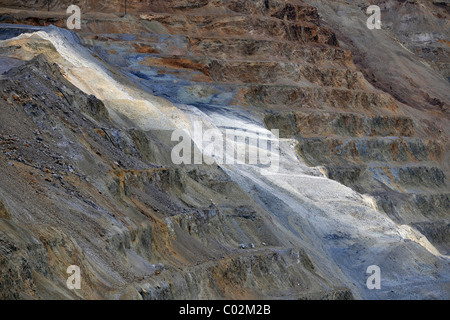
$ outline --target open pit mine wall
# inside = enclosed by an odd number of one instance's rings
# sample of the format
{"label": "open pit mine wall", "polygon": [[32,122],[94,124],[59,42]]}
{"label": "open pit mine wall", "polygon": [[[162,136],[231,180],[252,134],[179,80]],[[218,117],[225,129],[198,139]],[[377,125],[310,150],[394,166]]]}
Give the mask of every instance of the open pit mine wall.
{"label": "open pit mine wall", "polygon": [[[127,1],[129,15],[122,17],[122,1],[75,1],[83,10],[81,30],[65,31],[67,1],[50,1],[50,13],[45,2],[2,1],[0,33],[1,89],[0,148],[0,298],[134,298],[139,299],[230,298],[337,299],[368,298],[449,298],[449,271],[449,152],[448,83],[445,77],[447,48],[437,41],[419,43],[421,53],[429,45],[440,49],[425,58],[401,40],[404,30],[388,23],[382,31],[367,30],[363,3],[332,1],[206,1]],[[266,134],[269,129],[280,129],[280,159],[277,174],[263,175],[259,167],[219,165],[173,165],[171,131],[180,128],[191,132],[195,121],[201,121],[205,127],[223,130],[231,128]],[[433,30],[446,16],[446,7],[432,3],[384,1],[391,10],[411,15],[409,26]],[[68,265],[79,265],[83,274],[81,290],[69,290],[66,285]],[[382,289],[368,291],[366,268],[377,264],[382,270]],[[414,24],[416,13],[423,17],[421,24]],[[441,62],[429,64],[427,58]]]}

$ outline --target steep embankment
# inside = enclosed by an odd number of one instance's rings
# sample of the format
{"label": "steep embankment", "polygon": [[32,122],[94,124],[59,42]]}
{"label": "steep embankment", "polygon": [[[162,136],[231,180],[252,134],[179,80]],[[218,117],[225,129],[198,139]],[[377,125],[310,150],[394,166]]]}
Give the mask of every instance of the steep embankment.
{"label": "steep embankment", "polygon": [[[447,151],[446,130],[441,136],[432,132],[424,120],[444,125],[449,119],[410,108],[368,83],[352,61],[350,52],[340,48],[334,33],[322,25],[316,8],[295,2],[275,1],[154,1],[139,8],[141,14],[122,18],[93,14],[84,16],[80,42],[74,34],[54,27],[2,26],[2,38],[0,49],[7,73],[2,75],[1,125],[2,141],[2,196],[0,293],[3,297],[166,298],[415,298],[448,297],[449,265],[443,254],[448,248],[448,187],[442,162]],[[279,172],[265,176],[258,166],[206,165],[178,166],[171,164],[171,131],[177,127],[192,131],[196,119],[209,128],[246,130],[255,133],[268,133],[267,128],[281,129]],[[52,19],[46,14],[9,11],[5,21],[64,24],[64,15]],[[70,263],[80,265],[84,274],[82,291],[69,291],[65,286],[65,270]],[[382,290],[370,291],[365,285],[367,265],[380,265],[382,272]],[[432,242],[408,224],[420,228]],[[131,0],[130,10],[138,8]]]}

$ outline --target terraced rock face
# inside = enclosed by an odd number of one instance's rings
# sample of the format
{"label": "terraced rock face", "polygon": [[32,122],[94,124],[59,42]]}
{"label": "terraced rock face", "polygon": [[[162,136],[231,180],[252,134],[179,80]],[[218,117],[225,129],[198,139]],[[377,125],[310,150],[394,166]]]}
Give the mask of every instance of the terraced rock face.
{"label": "terraced rock face", "polygon": [[388,1],[384,3],[381,1],[376,1],[372,4],[377,4],[386,11],[383,18],[385,27],[390,33],[394,34],[397,39],[422,60],[422,59],[450,82],[449,48],[448,29],[449,25],[450,3],[438,0],[431,1],[409,1],[405,3],[398,1]]}
{"label": "terraced rock face", "polygon": [[[0,52],[5,72],[1,77],[1,132],[2,182],[0,192],[0,296],[7,298],[132,298],[155,299],[186,298],[448,298],[449,268],[447,257],[449,246],[449,128],[447,83],[443,84],[431,68],[423,77],[435,81],[429,100],[440,100],[425,106],[408,105],[410,84],[395,84],[390,94],[381,90],[393,78],[376,73],[379,80],[363,77],[375,70],[373,64],[360,59],[355,66],[350,49],[363,60],[365,47],[340,34],[350,27],[333,10],[352,13],[357,24],[366,18],[363,11],[348,4],[318,2],[319,9],[300,1],[191,1],[128,1],[128,16],[116,17],[122,8],[122,1],[87,2],[79,35],[53,27],[6,25],[0,26]],[[206,165],[173,165],[171,132],[178,127],[192,132],[194,121],[201,121],[207,128],[246,130],[253,133],[267,133],[271,129],[280,129],[280,159],[277,173],[264,176],[258,166]],[[65,26],[65,13],[25,11],[27,4],[19,1],[4,9],[4,22]],[[70,263],[80,265],[85,275],[82,291],[69,291],[65,286],[65,270]],[[378,264],[383,272],[383,290],[367,290],[365,268]],[[397,77],[408,77],[403,68],[417,65],[414,59],[399,68]],[[51,9],[59,11],[68,4],[58,0]],[[394,41],[382,38],[384,46],[394,47]],[[37,1],[35,7],[44,9],[46,3]],[[389,58],[378,51],[380,62]],[[427,90],[416,81],[417,90]],[[405,52],[393,56],[401,60]]]}

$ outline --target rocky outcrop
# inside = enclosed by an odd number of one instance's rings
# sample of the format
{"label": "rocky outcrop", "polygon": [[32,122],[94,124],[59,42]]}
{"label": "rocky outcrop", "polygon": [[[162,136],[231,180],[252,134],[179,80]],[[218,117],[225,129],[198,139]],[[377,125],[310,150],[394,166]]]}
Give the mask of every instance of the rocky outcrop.
{"label": "rocky outcrop", "polygon": [[[226,174],[212,167],[204,169],[163,168],[144,159],[157,159],[157,150],[148,148],[148,135],[135,130],[124,131],[114,127],[103,104],[98,100],[81,92],[65,79],[59,71],[41,55],[20,67],[11,69],[2,80],[2,133],[2,156],[6,159],[2,166],[2,193],[14,207],[12,218],[6,203],[1,202],[1,249],[2,259],[0,296],[5,299],[30,298],[106,298],[243,298],[305,295],[305,291],[329,293],[304,250],[297,263],[284,248],[284,240],[280,240],[266,212],[249,198],[237,195],[243,192]],[[67,264],[84,264],[83,288],[80,293],[68,291],[64,283],[64,274]],[[263,282],[267,282],[267,291],[261,292]],[[286,286],[294,288],[292,292],[285,292]],[[238,249],[243,241],[247,249]],[[268,269],[274,275],[267,280]],[[87,260],[96,267],[87,267]]]}
{"label": "rocky outcrop", "polygon": [[[65,26],[65,1],[54,1],[49,12],[23,10],[28,4],[16,1],[5,8],[3,22],[31,24],[37,27],[7,25],[1,28],[0,52],[7,72],[1,76],[0,123],[2,184],[0,194],[8,208],[0,212],[1,298],[134,298],[139,299],[226,298],[341,299],[364,298],[448,298],[448,261],[440,255],[448,252],[448,119],[446,94],[439,79],[428,97],[444,103],[419,106],[410,92],[427,88],[407,81],[408,74],[398,69],[404,80],[398,83],[364,60],[364,44],[341,34],[347,28],[331,9],[347,8],[347,4],[318,2],[318,8],[299,1],[191,1],[176,0],[170,1],[128,1],[128,15],[121,17],[122,1],[84,2],[82,28],[76,35],[47,25]],[[200,119],[206,126],[220,129],[237,128],[255,132],[280,128],[281,148],[280,171],[275,175],[261,175],[258,168],[221,165],[174,165],[169,156],[172,149],[171,132],[176,128],[191,129],[193,121]],[[65,270],[69,264],[82,265],[84,277],[82,291],[70,291],[65,285]],[[365,270],[371,263],[383,267],[383,291],[369,291],[365,285]],[[45,1],[37,1],[34,6],[45,11]],[[434,79],[435,74],[426,68],[425,79]],[[378,48],[379,62],[388,59]],[[366,15],[358,6],[358,22]],[[390,49],[396,42],[382,38]],[[391,55],[401,60],[402,52]]]}

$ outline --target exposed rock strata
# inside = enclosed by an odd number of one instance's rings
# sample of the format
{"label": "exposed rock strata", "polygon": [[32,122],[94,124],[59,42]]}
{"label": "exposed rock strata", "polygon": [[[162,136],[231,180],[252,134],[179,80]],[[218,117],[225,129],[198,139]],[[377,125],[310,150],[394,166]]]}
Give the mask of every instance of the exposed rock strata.
{"label": "exposed rock strata", "polygon": [[[80,42],[95,54],[86,59],[76,36],[51,28],[9,26],[0,30],[2,39],[18,38],[1,42],[0,51],[7,72],[1,76],[1,140],[0,239],[1,247],[0,298],[140,298],[144,299],[221,298],[351,299],[355,298],[448,298],[449,266],[444,256],[449,251],[448,124],[448,83],[415,60],[396,47],[388,36],[361,33],[351,36],[338,10],[354,15],[353,27],[365,33],[363,8],[341,3],[318,2],[318,8],[296,1],[179,1],[129,1],[128,16],[120,17],[121,1],[85,2]],[[279,176],[262,176],[253,168],[238,169],[225,166],[173,166],[170,162],[170,128],[189,127],[195,118],[222,129],[228,126],[263,130],[263,126],[280,129],[283,155]],[[64,26],[66,1],[54,1],[51,13],[23,10],[28,4],[15,1],[2,16],[2,22]],[[375,50],[382,62],[391,53],[403,63],[395,75],[382,73],[365,55],[372,35],[384,45]],[[85,280],[82,291],[69,291],[65,286],[67,264],[82,264]],[[365,287],[365,268],[372,263],[383,267],[383,290],[374,293]],[[424,80],[398,81],[423,71]],[[35,8],[45,9],[45,1],[36,1]],[[444,63],[433,66],[445,73]],[[32,36],[18,36],[25,32],[38,32]]]}

